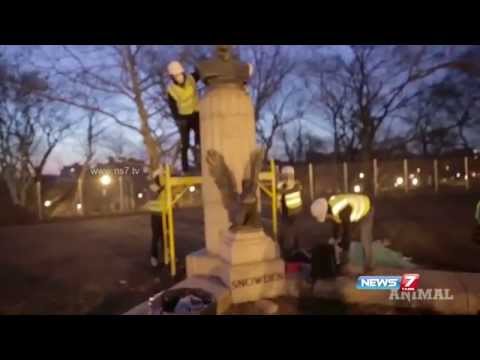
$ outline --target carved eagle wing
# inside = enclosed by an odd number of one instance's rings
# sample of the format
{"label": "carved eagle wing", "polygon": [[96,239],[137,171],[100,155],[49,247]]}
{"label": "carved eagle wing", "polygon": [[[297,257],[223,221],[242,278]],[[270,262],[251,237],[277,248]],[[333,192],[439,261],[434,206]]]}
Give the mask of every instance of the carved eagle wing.
{"label": "carved eagle wing", "polygon": [[231,210],[232,206],[237,202],[239,194],[236,191],[236,183],[233,174],[228,166],[226,165],[224,157],[217,151],[212,149],[207,151],[207,155],[206,159],[209,171],[215,182],[221,194],[224,207],[229,211]]}

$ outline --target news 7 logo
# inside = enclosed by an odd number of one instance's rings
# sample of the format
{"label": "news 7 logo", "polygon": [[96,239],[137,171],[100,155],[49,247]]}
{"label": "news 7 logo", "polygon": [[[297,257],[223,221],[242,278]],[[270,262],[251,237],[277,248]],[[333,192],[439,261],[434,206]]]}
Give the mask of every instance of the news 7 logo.
{"label": "news 7 logo", "polygon": [[401,291],[414,291],[418,288],[420,276],[419,274],[404,274],[401,281],[400,288]]}
{"label": "news 7 logo", "polygon": [[393,290],[410,291],[414,291],[418,288],[419,280],[419,274],[405,274],[402,276],[362,276],[358,277],[357,281],[356,288],[360,290]]}

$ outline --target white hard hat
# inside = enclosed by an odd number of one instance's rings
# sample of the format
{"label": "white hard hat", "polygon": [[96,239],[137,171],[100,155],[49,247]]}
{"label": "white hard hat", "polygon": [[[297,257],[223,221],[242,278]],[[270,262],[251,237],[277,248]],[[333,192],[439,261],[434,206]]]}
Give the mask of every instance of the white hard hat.
{"label": "white hard hat", "polygon": [[176,61],[173,61],[169,63],[168,68],[168,73],[173,76],[176,75],[178,75],[184,73],[184,69],[180,62]]}
{"label": "white hard hat", "polygon": [[281,174],[284,175],[294,175],[295,173],[295,171],[293,167],[291,166],[284,166],[281,171]]}
{"label": "white hard hat", "polygon": [[323,222],[324,222],[327,214],[328,208],[328,203],[326,199],[325,198],[321,198],[316,200],[312,203],[310,210],[311,210],[311,212],[312,216],[318,220],[316,221]]}

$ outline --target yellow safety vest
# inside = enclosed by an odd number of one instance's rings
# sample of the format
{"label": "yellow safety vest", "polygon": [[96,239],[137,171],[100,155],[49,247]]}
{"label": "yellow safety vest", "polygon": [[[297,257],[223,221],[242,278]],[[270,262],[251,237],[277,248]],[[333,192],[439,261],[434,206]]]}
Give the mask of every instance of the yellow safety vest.
{"label": "yellow safety vest", "polygon": [[296,182],[293,188],[286,190],[281,190],[281,185],[283,185],[283,182],[279,183],[280,201],[282,196],[286,197],[285,198],[285,204],[288,215],[293,215],[298,213],[302,210],[303,202],[302,203],[301,185]]}
{"label": "yellow safety vest", "polygon": [[179,114],[182,115],[188,115],[198,111],[199,107],[198,103],[199,103],[197,90],[196,83],[192,75],[187,75],[184,86],[181,86],[174,83],[171,83],[168,88],[168,92],[176,102]]}
{"label": "yellow safety vest", "polygon": [[352,212],[350,218],[350,222],[356,222],[363,218],[369,212],[371,205],[370,200],[367,196],[363,195],[355,194],[342,194],[338,195],[331,196],[328,202],[331,208],[332,214],[334,218],[337,223],[341,223],[339,216],[339,214],[343,209],[349,205],[352,207]]}
{"label": "yellow safety vest", "polygon": [[144,205],[144,208],[148,211],[156,213],[160,213],[164,211],[166,206],[166,200],[165,191],[162,191],[157,199],[149,201]]}

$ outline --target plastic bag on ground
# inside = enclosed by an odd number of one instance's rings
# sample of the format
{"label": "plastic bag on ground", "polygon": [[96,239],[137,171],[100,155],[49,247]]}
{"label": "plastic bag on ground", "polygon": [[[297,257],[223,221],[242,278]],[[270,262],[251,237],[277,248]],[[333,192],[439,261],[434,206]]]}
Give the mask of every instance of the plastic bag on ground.
{"label": "plastic bag on ground", "polygon": [[177,314],[187,314],[196,313],[201,311],[208,305],[204,303],[202,299],[193,295],[188,295],[180,299],[175,307],[174,312]]}
{"label": "plastic bag on ground", "polygon": [[[379,241],[374,241],[372,245],[373,259],[374,266],[398,268],[404,268],[409,269],[418,267],[417,265],[410,261],[403,255],[386,247]],[[349,256],[350,264],[358,266],[363,266],[364,262],[364,257],[363,248],[360,242],[352,242],[350,246]]]}

